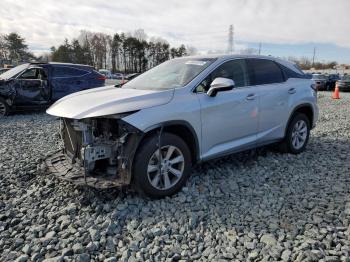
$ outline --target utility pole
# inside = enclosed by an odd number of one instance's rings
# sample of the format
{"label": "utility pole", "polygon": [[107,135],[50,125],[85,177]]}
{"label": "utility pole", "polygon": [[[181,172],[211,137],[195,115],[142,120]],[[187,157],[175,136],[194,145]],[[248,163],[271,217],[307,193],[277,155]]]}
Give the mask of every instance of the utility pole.
{"label": "utility pole", "polygon": [[233,25],[230,25],[229,27],[228,42],[228,53],[231,54],[233,53],[234,47],[234,29]]}
{"label": "utility pole", "polygon": [[312,65],[313,68],[314,66],[315,59],[316,53],[316,47],[314,47],[313,52]]}
{"label": "utility pole", "polygon": [[258,53],[260,56],[261,53],[262,43],[260,41],[259,45],[259,49]]}

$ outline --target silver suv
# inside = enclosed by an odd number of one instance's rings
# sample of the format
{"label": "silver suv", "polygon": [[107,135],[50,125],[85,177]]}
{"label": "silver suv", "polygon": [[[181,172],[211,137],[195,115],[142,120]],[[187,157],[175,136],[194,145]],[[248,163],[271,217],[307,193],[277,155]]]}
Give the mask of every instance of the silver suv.
{"label": "silver suv", "polygon": [[317,95],[311,83],[295,65],[277,58],[258,56],[213,56],[180,58],[168,61],[150,70],[127,83],[121,89],[112,86],[83,91],[64,97],[49,108],[47,113],[61,118],[61,136],[64,143],[64,149],[46,158],[46,165],[50,171],[63,179],[99,188],[118,187],[125,185],[132,185],[139,191],[150,197],[162,197],[174,194],[181,189],[189,176],[193,164],[229,154],[278,142],[285,152],[297,154],[304,150],[309,139],[310,129],[314,127],[318,116]]}

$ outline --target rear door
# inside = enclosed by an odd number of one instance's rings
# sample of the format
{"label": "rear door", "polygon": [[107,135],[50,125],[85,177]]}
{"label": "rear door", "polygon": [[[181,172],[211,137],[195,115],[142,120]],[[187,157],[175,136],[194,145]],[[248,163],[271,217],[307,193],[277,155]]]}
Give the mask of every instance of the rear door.
{"label": "rear door", "polygon": [[89,75],[91,75],[90,71],[79,68],[76,68],[72,66],[67,65],[52,65],[52,76],[51,80],[52,90],[52,100],[55,101],[67,95],[90,88]]}
{"label": "rear door", "polygon": [[283,71],[277,63],[271,60],[265,59],[248,59],[248,65],[253,74],[253,83],[259,91],[259,108],[258,133],[257,142],[260,144],[281,138],[284,136],[285,126],[286,121],[288,121],[289,113],[289,108],[288,103],[289,97],[295,93],[296,89],[286,83]]}
{"label": "rear door", "polygon": [[[244,59],[239,59],[226,62],[213,71],[197,88],[197,96],[200,102],[201,108],[202,136],[202,158],[204,159],[212,157],[235,150],[240,150],[255,145],[258,125],[258,120],[257,116],[258,108],[258,95],[255,87],[250,86],[250,79],[247,68],[246,63]],[[230,91],[219,92],[215,97],[210,97],[205,93],[209,88],[211,82],[218,77],[223,77],[232,79],[236,82],[234,89]]]}

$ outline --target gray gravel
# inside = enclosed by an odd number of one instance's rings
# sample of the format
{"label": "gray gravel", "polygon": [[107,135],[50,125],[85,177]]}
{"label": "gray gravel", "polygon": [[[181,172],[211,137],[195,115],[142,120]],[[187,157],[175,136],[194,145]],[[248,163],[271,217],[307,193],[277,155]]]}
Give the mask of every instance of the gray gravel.
{"label": "gray gravel", "polygon": [[216,161],[209,162],[196,167],[186,187],[178,194],[170,198],[154,201],[144,199],[132,192],[120,192],[116,190],[100,191],[77,187],[39,172],[38,165],[44,156],[60,147],[57,131],[58,121],[44,114],[14,115],[0,121],[0,243],[0,261],[145,261],[243,260],[254,261],[349,261],[350,243],[350,94],[341,93],[342,99],[338,101],[330,99],[330,93],[324,92],[319,97],[320,119],[317,128],[313,130],[308,150],[299,156],[280,154],[268,148],[238,154]]}

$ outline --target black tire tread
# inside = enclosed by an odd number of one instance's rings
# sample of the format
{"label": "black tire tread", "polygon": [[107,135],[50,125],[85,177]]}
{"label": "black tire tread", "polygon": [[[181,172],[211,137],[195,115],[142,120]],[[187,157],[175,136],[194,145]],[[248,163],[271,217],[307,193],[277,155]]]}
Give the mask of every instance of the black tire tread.
{"label": "black tire tread", "polygon": [[[310,129],[310,122],[308,118],[305,114],[297,112],[293,116],[287,128],[285,137],[283,140],[279,145],[279,150],[283,153],[299,154],[300,153],[304,151],[307,145],[309,139]],[[303,147],[298,150],[293,149],[290,141],[292,129],[297,121],[302,119],[305,120],[307,124],[308,130],[306,141]]]}
{"label": "black tire tread", "polygon": [[[5,105],[6,111],[4,115],[5,116],[9,115],[10,111],[10,107],[6,101],[6,100],[1,97],[0,98],[0,103],[3,103]],[[0,117],[2,116],[1,114]]]}

